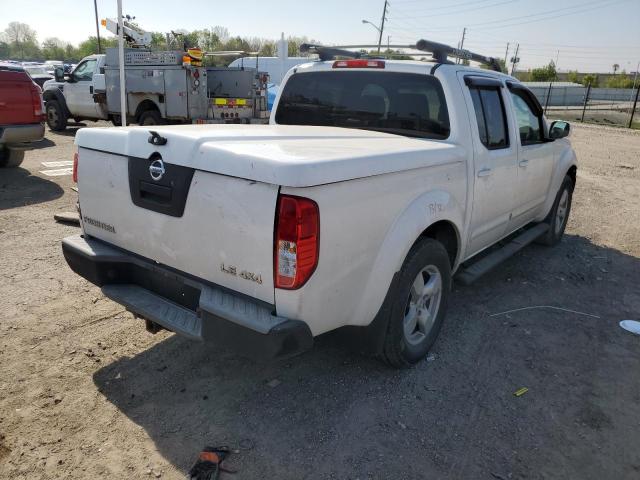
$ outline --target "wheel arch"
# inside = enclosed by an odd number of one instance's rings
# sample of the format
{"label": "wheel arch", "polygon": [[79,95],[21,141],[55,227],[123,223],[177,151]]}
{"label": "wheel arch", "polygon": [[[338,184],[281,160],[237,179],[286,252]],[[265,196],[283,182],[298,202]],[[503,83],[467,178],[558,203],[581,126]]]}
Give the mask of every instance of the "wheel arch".
{"label": "wheel arch", "polygon": [[439,220],[432,224],[424,230],[416,240],[412,246],[412,249],[420,243],[423,239],[428,238],[436,240],[442,244],[448,253],[452,272],[456,264],[460,251],[461,237],[458,229],[452,221],[448,220]]}
{"label": "wheel arch", "polygon": [[409,252],[424,238],[432,238],[442,242],[449,255],[453,273],[460,258],[464,209],[450,193],[442,190],[438,190],[425,193],[414,200],[396,219],[390,227],[380,248],[368,278],[364,294],[354,312],[353,319],[362,326],[372,321],[381,307],[390,287],[395,274],[400,270]]}
{"label": "wheel arch", "polygon": [[60,90],[56,88],[57,89],[48,89],[43,92],[43,101],[46,103],[53,100],[57,101],[63,109],[67,117],[70,117],[71,115],[67,105],[66,100],[63,94]]}
{"label": "wheel arch", "polygon": [[576,165],[572,165],[567,172],[566,175],[570,177],[572,180],[574,186],[574,188],[577,182],[577,167]]}
{"label": "wheel arch", "polygon": [[574,150],[569,146],[562,150],[556,163],[544,206],[540,215],[536,220],[541,221],[547,217],[553,206],[555,201],[556,195],[565,177],[569,176],[572,180],[575,187],[577,179],[577,159]]}
{"label": "wheel arch", "polygon": [[139,123],[140,117],[144,112],[156,110],[162,117],[162,113],[158,104],[153,100],[149,98],[146,98],[139,103],[136,109],[134,117],[135,117],[136,123]]}

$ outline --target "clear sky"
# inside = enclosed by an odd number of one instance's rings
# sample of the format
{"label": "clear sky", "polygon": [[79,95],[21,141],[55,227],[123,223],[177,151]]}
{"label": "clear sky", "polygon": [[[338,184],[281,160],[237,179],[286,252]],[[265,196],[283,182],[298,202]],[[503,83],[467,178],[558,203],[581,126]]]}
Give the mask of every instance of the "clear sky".
{"label": "clear sky", "polygon": [[[388,19],[384,34],[384,43],[390,35],[392,43],[414,43],[420,37],[455,45],[459,42],[464,26],[468,29],[464,46],[477,52],[503,58],[509,41],[512,56],[516,41],[520,43],[521,68],[539,66],[557,58],[559,70],[576,69],[583,71],[610,71],[614,62],[627,71],[635,71],[640,58],[640,0],[390,0]],[[227,27],[232,35],[253,36],[277,39],[282,31],[287,35],[306,36],[327,44],[376,43],[378,34],[373,27],[360,21],[365,18],[379,25],[385,0],[233,0],[123,0],[123,13],[136,16],[136,20],[144,29],[164,32],[183,28],[189,30],[221,25]],[[90,35],[95,35],[93,0],[0,0],[0,31],[11,21],[23,21],[37,30],[39,42],[53,35],[76,44]],[[100,18],[116,16],[116,0],[97,0]]]}

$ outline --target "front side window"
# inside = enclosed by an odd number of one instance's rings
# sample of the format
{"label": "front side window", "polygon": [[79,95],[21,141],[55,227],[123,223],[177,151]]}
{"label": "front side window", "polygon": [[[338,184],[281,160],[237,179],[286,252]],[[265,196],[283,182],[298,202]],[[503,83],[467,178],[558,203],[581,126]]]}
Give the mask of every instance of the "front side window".
{"label": "front side window", "polygon": [[511,92],[511,95],[515,110],[516,117],[522,145],[528,145],[543,142],[542,118],[534,113],[535,109],[530,100],[525,94],[516,90]]}
{"label": "front side window", "polygon": [[491,150],[505,148],[509,146],[508,132],[505,111],[499,87],[471,87],[470,92],[474,106],[480,139],[483,145]]}
{"label": "front side window", "polygon": [[76,81],[83,81],[92,80],[93,75],[96,68],[97,60],[88,60],[78,65],[79,66],[73,71],[73,76]]}
{"label": "front side window", "polygon": [[446,139],[450,132],[449,116],[444,94],[440,82],[433,76],[405,73],[377,71],[330,71],[293,74],[283,88],[275,118],[277,124],[299,125],[332,126],[373,130],[414,137]]}

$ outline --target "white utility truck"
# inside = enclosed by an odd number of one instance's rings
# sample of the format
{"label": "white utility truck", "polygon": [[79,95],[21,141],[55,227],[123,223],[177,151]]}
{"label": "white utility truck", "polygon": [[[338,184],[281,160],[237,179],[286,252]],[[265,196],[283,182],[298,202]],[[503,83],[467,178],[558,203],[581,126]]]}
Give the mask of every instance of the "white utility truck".
{"label": "white utility truck", "polygon": [[[269,115],[267,104],[267,91],[268,75],[252,67],[226,68],[203,67],[200,49],[156,51],[150,49],[151,35],[126,21],[123,29],[129,48],[124,49],[125,90],[127,123],[150,125],[189,123],[267,123]],[[85,120],[110,120],[117,126],[121,124],[120,83],[119,56],[117,48],[108,48],[105,54],[90,55],[82,60],[72,72],[65,76],[62,68],[56,68],[55,79],[45,83],[43,92],[48,126],[55,131],[64,131],[70,118],[77,122]],[[108,19],[103,22],[111,32],[117,32],[117,21]]]}
{"label": "white utility truck", "polygon": [[[136,49],[125,49],[125,79],[127,114],[128,123],[147,125],[190,123],[267,123],[269,114],[267,107],[267,88],[268,76],[252,68],[221,68],[196,66],[183,63],[183,51],[156,51]],[[64,76],[61,69],[56,69],[56,79],[45,82],[43,94],[48,124],[53,131],[64,131],[70,118],[77,122],[87,120],[110,120],[117,126],[121,124],[120,85],[117,48],[107,49],[107,54],[93,55],[84,58],[73,71]]]}
{"label": "white utility truck", "polygon": [[[347,50],[309,46],[323,61],[301,65],[287,72],[268,125],[205,125],[84,129],[77,132],[75,164],[83,233],[62,240],[65,258],[73,270],[101,288],[104,294],[145,320],[150,331],[166,328],[186,337],[236,346],[256,355],[281,356],[298,353],[312,347],[313,337],[338,328],[396,367],[410,366],[423,358],[437,337],[447,310],[453,274],[467,284],[533,240],[552,245],[560,241],[567,223],[576,176],[576,156],[567,138],[569,126],[565,121],[548,124],[534,95],[515,79],[499,72],[450,63],[447,53],[495,65],[495,60],[423,40],[412,47],[433,54],[433,62],[366,58]],[[325,60],[337,54],[353,59]]]}

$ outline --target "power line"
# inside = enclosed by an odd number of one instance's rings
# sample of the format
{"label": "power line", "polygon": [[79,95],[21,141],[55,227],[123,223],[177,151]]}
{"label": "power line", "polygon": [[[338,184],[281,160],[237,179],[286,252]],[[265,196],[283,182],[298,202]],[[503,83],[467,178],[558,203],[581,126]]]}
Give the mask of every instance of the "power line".
{"label": "power line", "polygon": [[405,16],[396,17],[394,18],[406,19],[410,19],[429,18],[445,16],[455,15],[468,12],[480,10],[487,8],[513,3],[522,0],[502,0],[497,2],[468,9],[458,10],[450,12],[442,13],[419,15],[409,14],[407,11]]}
{"label": "power line", "polygon": [[[444,6],[428,7],[429,10],[440,10],[475,4],[483,3],[494,0],[473,0],[475,1],[463,2]],[[405,1],[399,0],[395,0],[393,5],[403,5],[415,3],[423,3],[423,0],[409,0]]]}
{"label": "power line", "polygon": [[[626,2],[630,0],[617,0],[607,3],[602,3],[598,0],[596,2],[587,3],[583,5],[592,5],[595,3],[600,3],[596,5],[589,8],[585,8],[561,14],[548,16],[541,18],[537,18],[526,21],[513,23],[509,23],[502,25],[497,25],[488,27],[489,29],[494,28],[504,28],[538,22],[540,21],[551,20],[567,16],[574,15],[607,7],[617,4]],[[475,24],[470,26],[483,26],[495,24],[497,22],[505,22],[509,19],[505,19],[500,21],[494,21]],[[545,12],[544,15],[546,15],[567,9],[557,9],[559,10]],[[525,18],[533,15],[529,15],[518,18]],[[544,14],[535,14],[539,16]],[[515,19],[519,17],[512,17]]]}
{"label": "power line", "polygon": [[[570,15],[575,15],[629,1],[630,0],[617,0],[606,2],[601,2],[601,0],[594,0],[579,5],[574,5],[554,10],[550,10],[545,12],[520,16],[511,17],[472,24],[467,24],[468,27],[481,27],[490,26],[487,28],[503,28],[531,23],[559,18]],[[457,25],[442,26],[428,29],[432,31],[445,31],[463,26],[459,24]],[[526,18],[531,18],[531,20],[521,22],[517,21]],[[515,20],[515,23],[507,23]],[[556,14],[559,12],[564,12],[566,13]],[[566,10],[574,10],[568,12]]]}

